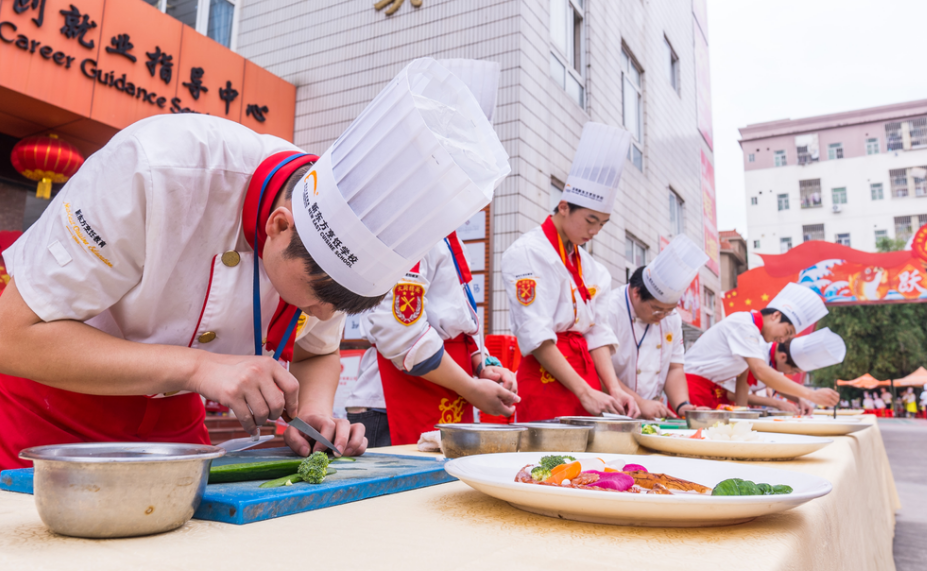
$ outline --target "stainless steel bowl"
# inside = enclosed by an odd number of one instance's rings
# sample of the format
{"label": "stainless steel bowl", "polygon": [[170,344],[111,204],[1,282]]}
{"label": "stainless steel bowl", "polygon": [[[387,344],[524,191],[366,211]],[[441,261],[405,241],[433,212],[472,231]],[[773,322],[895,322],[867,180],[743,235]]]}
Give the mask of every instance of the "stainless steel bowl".
{"label": "stainless steel bowl", "polygon": [[559,451],[572,452],[586,452],[591,427],[570,425],[559,423],[516,423],[511,426],[526,427],[526,431],[521,433],[518,451],[523,452],[555,452]]}
{"label": "stainless steel bowl", "polygon": [[441,445],[445,456],[452,459],[470,455],[513,452],[517,452],[521,434],[527,432],[527,428],[508,425],[451,423],[434,425],[441,433]]}
{"label": "stainless steel bowl", "polygon": [[562,424],[590,427],[586,452],[593,452],[633,454],[638,452],[638,444],[633,434],[641,434],[642,420],[620,419],[586,416],[557,417]]}
{"label": "stainless steel bowl", "polygon": [[223,456],[225,450],[213,446],[170,443],[80,443],[27,448],[19,456],[34,463],[34,492],[37,509],[42,520],[53,532],[70,536],[89,538],[110,538],[146,535],[168,531],[180,527],[192,517],[201,500],[207,481],[211,460]]}
{"label": "stainless steel bowl", "polygon": [[719,421],[723,424],[729,424],[732,412],[719,410],[688,410],[685,415],[688,427],[691,429],[706,428],[713,426]]}
{"label": "stainless steel bowl", "polygon": [[780,410],[770,409],[764,411],[766,417],[791,417],[796,415],[798,413]]}
{"label": "stainless steel bowl", "polygon": [[758,409],[752,410],[729,411],[729,418],[732,419],[742,420],[747,419],[745,420],[757,419],[763,416],[763,411]]}

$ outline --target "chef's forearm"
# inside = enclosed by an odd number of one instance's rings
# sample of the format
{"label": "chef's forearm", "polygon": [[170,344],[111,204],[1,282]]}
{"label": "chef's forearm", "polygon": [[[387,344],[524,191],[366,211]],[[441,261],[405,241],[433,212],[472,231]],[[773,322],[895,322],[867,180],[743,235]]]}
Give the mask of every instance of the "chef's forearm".
{"label": "chef's forearm", "polygon": [[295,350],[294,361],[290,363],[289,370],[299,383],[299,416],[314,414],[329,416],[333,414],[334,399],[338,386],[341,369],[340,356],[339,351],[324,355],[311,355],[303,351],[297,346]]}
{"label": "chef's forearm", "polygon": [[612,395],[619,394],[625,390],[620,384],[614,369],[611,359],[611,347],[606,345],[591,350],[590,354],[593,360],[595,366],[596,372],[605,391]]}
{"label": "chef's forearm", "polygon": [[30,379],[52,387],[88,394],[105,395],[143,395],[185,390],[190,379],[194,377],[202,359],[208,356],[206,352],[183,347],[139,343],[116,338],[81,322],[68,320],[44,322],[28,307],[16,288],[15,279],[10,281],[0,298],[0,372]]}
{"label": "chef's forearm", "polygon": [[546,340],[536,349],[532,353],[542,367],[569,390],[578,397],[591,390],[588,384],[572,367],[553,341]]}
{"label": "chef's forearm", "polygon": [[[750,388],[747,380],[749,369],[739,374],[736,380],[734,402],[736,406],[747,406],[749,396]],[[754,373],[756,375],[755,370]]]}
{"label": "chef's forearm", "polygon": [[683,403],[689,400],[687,383],[683,365],[678,363],[670,363],[664,388],[664,392],[666,393],[670,407],[674,411]]}
{"label": "chef's forearm", "polygon": [[800,384],[794,382],[768,365],[765,361],[755,358],[748,358],[747,361],[750,369],[756,378],[764,383],[769,387],[783,394],[797,397],[806,398],[814,392]]}

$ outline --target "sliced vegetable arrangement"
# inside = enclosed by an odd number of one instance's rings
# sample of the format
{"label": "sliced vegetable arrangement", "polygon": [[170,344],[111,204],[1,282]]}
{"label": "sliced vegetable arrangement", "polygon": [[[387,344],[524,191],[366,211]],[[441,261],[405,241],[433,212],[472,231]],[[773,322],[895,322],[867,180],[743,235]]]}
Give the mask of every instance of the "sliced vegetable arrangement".
{"label": "sliced vegetable arrangement", "polygon": [[757,484],[751,481],[737,478],[733,478],[720,482],[712,491],[712,496],[743,496],[766,495],[781,495],[793,493],[793,489],[787,485],[772,485],[764,483]]}
{"label": "sliced vegetable arrangement", "polygon": [[329,463],[342,461],[355,462],[355,458],[348,457],[330,458],[324,452],[316,452],[306,458],[289,458],[276,460],[213,466],[210,470],[208,484],[263,480],[270,480],[260,485],[261,489],[291,485],[298,482],[320,484],[326,476],[336,473],[334,469],[328,467]]}

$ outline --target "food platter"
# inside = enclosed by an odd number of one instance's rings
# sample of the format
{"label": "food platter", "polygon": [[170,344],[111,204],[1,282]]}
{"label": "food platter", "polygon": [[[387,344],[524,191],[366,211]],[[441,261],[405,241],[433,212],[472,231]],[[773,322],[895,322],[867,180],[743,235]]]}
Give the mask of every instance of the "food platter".
{"label": "food platter", "polygon": [[760,432],[795,434],[814,436],[844,436],[848,434],[869,428],[870,424],[863,422],[858,418],[846,417],[835,420],[831,418],[817,416],[813,417],[770,417],[753,420],[753,430]]}
{"label": "food platter", "polygon": [[796,458],[816,451],[832,443],[833,439],[795,434],[780,434],[764,433],[758,436],[758,440],[748,441],[729,441],[689,438],[697,431],[691,430],[675,430],[665,432],[661,435],[655,434],[635,434],[640,445],[655,451],[683,456],[745,460],[782,460]]}
{"label": "food platter", "polygon": [[480,492],[509,503],[518,509],[550,517],[595,523],[656,527],[705,527],[742,523],[764,515],[785,511],[831,492],[832,486],[828,481],[816,476],[754,465],[661,456],[644,456],[609,454],[573,454],[577,459],[600,458],[606,462],[642,463],[651,473],[663,473],[711,487],[726,479],[734,478],[792,486],[793,492],[786,495],[725,497],[684,493],[668,495],[638,494],[525,484],[514,480],[516,475],[524,465],[538,462],[545,453],[506,453],[465,457],[449,461],[445,466],[446,471]]}
{"label": "food platter", "polygon": [[[837,416],[857,416],[861,415],[865,413],[865,411],[860,409],[837,409]],[[828,415],[833,416],[833,409],[816,409],[814,412],[815,415]]]}

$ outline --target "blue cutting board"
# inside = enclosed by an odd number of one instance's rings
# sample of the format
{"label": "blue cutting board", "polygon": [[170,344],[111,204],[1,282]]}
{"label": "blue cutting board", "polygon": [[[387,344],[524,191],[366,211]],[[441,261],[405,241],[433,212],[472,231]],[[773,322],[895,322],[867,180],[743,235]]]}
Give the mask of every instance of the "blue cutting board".
{"label": "blue cutting board", "polygon": [[[213,484],[207,486],[200,505],[193,517],[197,519],[225,522],[239,525],[348,503],[368,498],[416,489],[456,480],[444,471],[444,461],[431,458],[370,453],[357,458],[357,462],[335,462],[330,466],[338,472],[327,477],[321,485],[301,483],[278,488],[260,489],[262,481]],[[288,447],[231,453],[214,461],[214,465],[259,461],[292,457]],[[0,490],[33,494],[33,469],[4,470],[0,475]]]}

